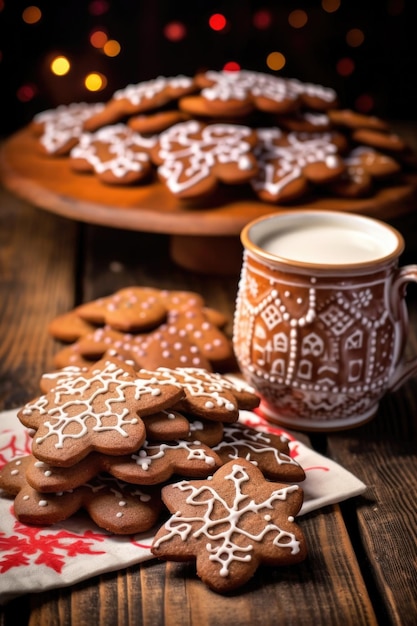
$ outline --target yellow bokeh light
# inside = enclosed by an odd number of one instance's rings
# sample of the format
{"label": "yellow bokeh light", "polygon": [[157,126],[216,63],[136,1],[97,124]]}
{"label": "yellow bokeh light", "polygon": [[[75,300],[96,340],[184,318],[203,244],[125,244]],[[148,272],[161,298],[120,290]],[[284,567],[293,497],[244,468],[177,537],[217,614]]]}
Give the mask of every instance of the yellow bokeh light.
{"label": "yellow bokeh light", "polygon": [[25,23],[30,24],[34,24],[38,22],[41,18],[42,17],[42,13],[39,7],[31,5],[25,8],[22,13],[22,18]]}
{"label": "yellow bokeh light", "polygon": [[64,56],[56,56],[52,61],[50,65],[51,70],[54,74],[58,76],[62,76],[66,75],[69,71],[71,66],[69,60]]}
{"label": "yellow bokeh light", "polygon": [[275,51],[268,54],[266,61],[267,66],[272,70],[276,71],[280,70],[284,67],[286,63],[286,59],[284,55],[277,51]]}
{"label": "yellow bokeh light", "polygon": [[117,56],[120,52],[121,51],[121,47],[118,41],[116,40],[111,39],[106,42],[103,47],[103,52],[107,55],[105,56],[113,57]]}
{"label": "yellow bokeh light", "polygon": [[100,91],[104,89],[107,85],[107,81],[106,77],[102,74],[98,72],[92,72],[86,76],[84,82],[85,86],[87,90],[95,92],[96,91]]}
{"label": "yellow bokeh light", "polygon": [[331,13],[336,11],[340,8],[340,4],[341,4],[340,0],[322,0],[321,4],[324,11]]}
{"label": "yellow bokeh light", "polygon": [[361,45],[364,41],[365,37],[363,31],[357,28],[352,28],[347,32],[346,37],[346,41],[349,46],[353,47],[357,47]]}
{"label": "yellow bokeh light", "polygon": [[294,28],[301,28],[305,26],[308,20],[308,18],[307,13],[303,10],[295,10],[291,11],[288,17],[288,21],[290,25]]}

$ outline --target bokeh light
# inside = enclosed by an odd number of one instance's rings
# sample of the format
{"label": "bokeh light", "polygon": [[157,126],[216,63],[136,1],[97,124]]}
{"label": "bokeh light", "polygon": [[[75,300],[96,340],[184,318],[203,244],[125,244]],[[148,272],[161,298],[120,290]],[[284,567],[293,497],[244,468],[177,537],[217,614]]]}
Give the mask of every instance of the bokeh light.
{"label": "bokeh light", "polygon": [[22,17],[23,21],[27,24],[34,24],[40,21],[41,17],[42,17],[42,13],[39,7],[32,5],[25,8],[22,13]]}
{"label": "bokeh light", "polygon": [[91,15],[97,16],[105,14],[109,9],[109,2],[106,0],[93,0],[89,5],[89,11]]}
{"label": "bokeh light", "polygon": [[308,22],[308,18],[307,13],[303,10],[294,10],[292,11],[291,11],[288,17],[288,21],[290,25],[294,28],[300,28],[304,27],[307,23]]}
{"label": "bokeh light", "polygon": [[37,90],[35,85],[31,84],[24,84],[19,87],[16,93],[17,98],[19,101],[24,103],[29,102],[36,96]]}
{"label": "bokeh light", "polygon": [[238,71],[242,68],[241,67],[238,63],[233,61],[228,61],[230,62],[225,63],[223,67],[223,70],[226,71]]}
{"label": "bokeh light", "polygon": [[262,30],[266,29],[270,27],[272,23],[272,16],[270,10],[262,9],[255,12],[253,16],[253,23],[256,28]]}
{"label": "bokeh light", "polygon": [[358,28],[351,28],[346,34],[346,41],[349,46],[354,47],[359,47],[363,43],[365,38],[364,34],[362,30]]}
{"label": "bokeh light", "polygon": [[66,75],[69,71],[71,66],[69,61],[67,57],[63,56],[57,56],[51,61],[50,68],[53,73],[58,76],[62,76]]}
{"label": "bokeh light", "polygon": [[107,78],[102,74],[98,72],[91,72],[85,77],[84,84],[88,91],[95,92],[103,90],[107,85]]}
{"label": "bokeh light", "polygon": [[279,71],[284,67],[286,63],[286,58],[281,52],[275,51],[268,54],[266,61],[268,68],[275,71]]}
{"label": "bokeh light", "polygon": [[336,11],[340,8],[340,4],[341,4],[340,0],[322,0],[321,4],[324,11],[329,12],[327,13],[332,13]]}
{"label": "bokeh light", "polygon": [[356,98],[355,103],[355,108],[360,112],[365,114],[370,113],[373,109],[375,105],[374,99],[371,95],[367,94],[361,94]]}
{"label": "bokeh light", "polygon": [[224,30],[227,24],[227,21],[224,15],[219,13],[218,13],[211,15],[209,19],[209,25],[212,30],[219,31]]}
{"label": "bokeh light", "polygon": [[119,55],[121,50],[121,48],[120,44],[117,40],[111,39],[110,39],[104,44],[103,49],[103,51],[106,56],[111,57],[115,57]]}
{"label": "bokeh light", "polygon": [[185,25],[179,21],[174,21],[165,25],[163,32],[165,37],[170,41],[175,42],[179,41],[185,38],[187,33]]}
{"label": "bokeh light", "polygon": [[103,30],[99,29],[92,32],[89,39],[92,46],[99,49],[103,48],[106,43],[108,39],[107,35]]}
{"label": "bokeh light", "polygon": [[346,77],[350,75],[354,72],[355,68],[355,65],[352,59],[346,57],[339,60],[336,65],[336,69],[338,74],[344,77]]}

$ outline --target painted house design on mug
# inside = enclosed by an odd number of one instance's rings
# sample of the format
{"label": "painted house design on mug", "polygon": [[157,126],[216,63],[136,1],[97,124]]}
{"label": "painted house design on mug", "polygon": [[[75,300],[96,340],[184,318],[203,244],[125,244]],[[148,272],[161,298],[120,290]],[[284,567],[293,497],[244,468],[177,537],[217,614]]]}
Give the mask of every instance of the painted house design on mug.
{"label": "painted house design on mug", "polygon": [[[361,281],[343,286],[328,277],[317,278],[307,276],[289,280],[283,275],[276,280],[246,252],[243,266],[237,307],[240,323],[236,328],[235,343],[240,345],[241,365],[248,380],[260,389],[265,380],[263,396],[272,405],[279,406],[284,415],[296,417],[302,405],[304,416],[309,412],[316,417],[320,413],[323,420],[343,415],[363,414],[374,405],[386,387],[395,352],[393,322],[386,309],[380,306],[386,287],[386,273],[381,271],[379,278],[363,276]],[[274,397],[268,397],[271,382],[276,383],[273,388]],[[297,394],[288,392],[290,388],[299,390]]]}

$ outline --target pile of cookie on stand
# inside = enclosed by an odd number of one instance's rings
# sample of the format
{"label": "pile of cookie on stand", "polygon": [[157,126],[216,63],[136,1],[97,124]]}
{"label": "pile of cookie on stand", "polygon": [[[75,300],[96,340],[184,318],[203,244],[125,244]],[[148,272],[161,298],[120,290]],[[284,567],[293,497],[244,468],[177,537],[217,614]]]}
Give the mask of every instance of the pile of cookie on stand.
{"label": "pile of cookie on stand", "polygon": [[0,487],[5,497],[14,497],[14,514],[21,523],[49,526],[84,511],[100,528],[116,535],[136,534],[155,528],[152,551],[157,558],[180,561],[196,560],[197,574],[212,589],[222,594],[241,586],[251,578],[260,564],[279,565],[298,563],[306,558],[306,541],[295,518],[302,505],[304,469],[291,457],[287,438],[252,429],[239,421],[239,411],[256,409],[259,401],[253,390],[244,383],[215,370],[228,367],[233,359],[232,346],[221,328],[226,321],[220,312],[208,308],[197,293],[131,287],[81,306],[51,321],[50,334],[68,344],[56,356],[56,369],[41,376],[39,395],[19,410],[18,418],[31,436],[31,454],[11,460],[0,471]]}
{"label": "pile of cookie on stand", "polygon": [[213,196],[220,187],[244,188],[249,197],[273,204],[293,203],[325,197],[356,198],[373,197],[379,190],[400,180],[403,174],[415,169],[415,158],[405,140],[393,132],[383,119],[340,108],[336,92],[331,88],[258,72],[242,70],[237,72],[205,71],[192,76],[159,77],[117,90],[107,102],[92,104],[74,103],[43,112],[34,117],[31,128],[38,138],[39,150],[51,157],[68,157],[68,166],[72,171],[96,176],[103,184],[103,201],[106,184],[125,186],[138,185],[152,186],[157,179],[186,206],[198,208],[200,201]]}

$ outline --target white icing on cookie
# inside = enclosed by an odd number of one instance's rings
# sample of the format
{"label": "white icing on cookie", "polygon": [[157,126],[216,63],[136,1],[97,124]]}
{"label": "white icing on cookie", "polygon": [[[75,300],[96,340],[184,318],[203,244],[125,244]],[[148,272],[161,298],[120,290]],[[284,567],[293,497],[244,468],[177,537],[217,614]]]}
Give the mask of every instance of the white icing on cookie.
{"label": "white icing on cookie", "polygon": [[[233,502],[228,502],[212,487],[205,483],[198,487],[187,481],[178,482],[173,487],[190,494],[186,499],[186,503],[196,507],[196,516],[186,517],[178,510],[165,524],[166,534],[162,535],[153,543],[156,548],[163,543],[177,537],[184,542],[189,536],[206,538],[205,548],[209,554],[209,559],[219,564],[219,575],[224,577],[229,575],[230,567],[233,562],[247,562],[251,560],[255,542],[260,544],[267,535],[274,546],[287,549],[294,555],[300,551],[300,544],[293,533],[283,530],[269,518],[269,511],[273,510],[277,501],[286,501],[288,494],[299,489],[296,484],[274,490],[267,499],[256,502],[251,495],[245,495],[242,491],[242,485],[250,479],[246,469],[237,463],[223,480],[233,482],[234,494]],[[244,518],[254,514],[259,515],[266,522],[258,533],[254,534],[245,528]],[[222,517],[217,519],[211,517],[213,511],[222,511]],[[240,543],[236,540],[242,536],[246,539]]]}

